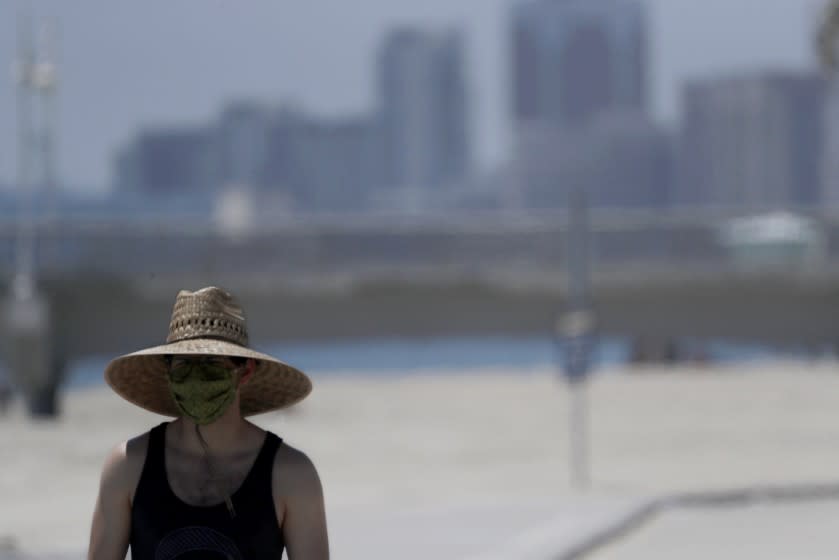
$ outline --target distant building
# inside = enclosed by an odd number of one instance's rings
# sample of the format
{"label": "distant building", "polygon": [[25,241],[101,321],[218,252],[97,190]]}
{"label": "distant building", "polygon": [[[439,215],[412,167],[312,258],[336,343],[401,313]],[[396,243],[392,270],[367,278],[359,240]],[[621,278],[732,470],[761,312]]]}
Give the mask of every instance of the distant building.
{"label": "distant building", "polygon": [[121,191],[139,195],[158,196],[164,195],[177,196],[205,192],[217,182],[218,170],[214,130],[210,128],[184,128],[182,129],[167,129],[141,132],[117,157],[115,179]]}
{"label": "distant building", "polygon": [[[285,107],[276,110],[267,116],[268,126],[264,155],[260,171],[259,192],[273,198],[282,197],[296,207],[305,208],[309,206],[308,202],[313,195],[310,191],[311,186],[307,180],[307,171],[304,163],[306,155],[303,151],[304,138],[309,132],[311,125],[309,117],[301,111]],[[327,161],[322,163],[328,165]]]}
{"label": "distant building", "polygon": [[823,263],[827,256],[828,245],[826,234],[814,220],[786,212],[773,213],[734,219],[721,226],[718,239],[726,250],[732,263],[740,267],[749,268],[818,266]]}
{"label": "distant building", "polygon": [[638,0],[528,0],[518,4],[513,8],[512,27],[512,75],[514,116],[519,129],[532,123],[543,124],[547,121],[562,127],[583,125],[603,110],[628,110],[645,112],[647,105],[647,34],[643,6]]}
{"label": "distant building", "polygon": [[408,28],[391,32],[380,49],[378,60],[378,98],[385,186],[397,188],[422,188],[437,187],[462,181],[469,173],[471,157],[466,76],[462,33],[455,31],[430,31]]}
{"label": "distant building", "polygon": [[580,189],[586,192],[589,204],[594,207],[620,209],[665,207],[670,203],[673,175],[673,150],[671,137],[643,115],[630,112],[604,112],[583,128],[565,130],[555,127],[543,128],[540,135],[530,135],[533,146],[525,146],[520,156],[521,178],[526,184],[526,206],[539,208],[565,206],[570,192]]}
{"label": "distant building", "polygon": [[676,202],[681,205],[701,205],[754,210],[816,205],[820,203],[823,138],[823,125],[826,82],[817,74],[775,72],[692,82],[686,86],[683,99],[683,121],[680,141],[679,186]]}
{"label": "distant building", "polygon": [[831,83],[826,95],[824,125],[824,141],[822,159],[821,195],[822,205],[834,210],[839,207],[839,156],[839,118],[839,85],[835,80]]}
{"label": "distant building", "polygon": [[217,129],[218,139],[220,183],[225,187],[251,188],[264,186],[265,182],[265,169],[267,153],[268,138],[272,122],[272,109],[264,104],[248,102],[237,102],[229,105],[224,109],[220,117]]}
{"label": "distant building", "polygon": [[334,119],[315,118],[297,109],[250,103],[234,103],[223,111],[216,125],[204,129],[148,131],[140,134],[117,156],[115,179],[117,190],[147,197],[198,195],[209,198],[221,193],[245,191],[257,201],[307,210],[363,210],[371,194],[382,182],[382,161],[375,119],[371,116]]}
{"label": "distant building", "polygon": [[305,209],[334,211],[361,210],[367,207],[370,195],[381,183],[382,165],[375,121],[367,116],[338,119],[316,119],[305,115],[288,113],[277,116],[272,124],[266,150],[265,191],[278,190],[289,193],[297,205]]}
{"label": "distant building", "polygon": [[643,115],[636,113],[603,113],[594,120],[587,133],[592,165],[589,178],[590,201],[593,206],[608,208],[661,208],[670,204],[673,174],[673,142],[671,136]]}
{"label": "distant building", "polygon": [[523,206],[564,206],[570,188],[577,186],[587,190],[593,204],[618,207],[661,203],[659,176],[668,164],[658,162],[664,156],[663,137],[646,119],[647,107],[647,31],[643,4],[637,0],[526,0],[515,5],[512,14],[511,69],[515,148],[514,152],[516,180],[506,201]]}

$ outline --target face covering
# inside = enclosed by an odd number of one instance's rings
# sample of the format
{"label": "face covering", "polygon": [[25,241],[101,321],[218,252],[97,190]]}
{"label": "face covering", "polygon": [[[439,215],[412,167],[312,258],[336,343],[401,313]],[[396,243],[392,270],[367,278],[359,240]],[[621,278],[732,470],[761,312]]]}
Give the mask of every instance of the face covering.
{"label": "face covering", "polygon": [[169,376],[170,388],[175,402],[179,410],[198,425],[205,425],[210,424],[222,416],[235,399],[236,389],[232,370],[225,366],[199,362],[188,362],[171,369]]}

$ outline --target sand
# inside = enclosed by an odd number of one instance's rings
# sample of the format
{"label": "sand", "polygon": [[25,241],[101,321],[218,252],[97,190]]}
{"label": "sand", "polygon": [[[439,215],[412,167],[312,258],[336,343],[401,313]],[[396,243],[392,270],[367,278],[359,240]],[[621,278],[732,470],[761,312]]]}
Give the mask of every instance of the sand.
{"label": "sand", "polygon": [[[402,550],[400,557],[473,558],[547,557],[550,548],[573,540],[650,497],[674,491],[716,489],[749,485],[839,481],[839,364],[813,362],[713,367],[654,368],[598,372],[589,385],[592,487],[582,493],[569,485],[569,391],[550,369],[458,371],[383,375],[350,374],[316,375],[313,395],[292,411],[256,416],[255,421],[309,454],[319,469],[325,490],[334,558],[386,558]],[[105,387],[67,393],[60,422],[31,422],[16,405],[0,422],[0,557],[83,557],[101,464],[111,447],[163,420],[123,401]],[[643,534],[644,558],[674,558],[655,555],[657,534],[702,540],[705,533],[668,528],[670,513],[608,549],[609,558],[641,558],[632,551],[621,557],[618,547]],[[723,523],[723,514],[697,511],[671,515],[694,515],[682,525]],[[789,532],[789,546],[795,549],[808,535]],[[775,508],[767,517],[796,518]]]}

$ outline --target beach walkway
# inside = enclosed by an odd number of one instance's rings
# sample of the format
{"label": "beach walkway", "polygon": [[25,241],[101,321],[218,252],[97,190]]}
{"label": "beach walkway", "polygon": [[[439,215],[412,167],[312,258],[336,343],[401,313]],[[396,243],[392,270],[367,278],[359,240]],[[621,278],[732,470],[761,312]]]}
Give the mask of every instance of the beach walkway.
{"label": "beach walkway", "polygon": [[775,505],[761,505],[722,509],[691,509],[670,511],[590,555],[590,560],[639,560],[662,559],[697,560],[719,559],[802,560],[831,560],[836,558],[839,550],[839,534],[836,530],[836,521],[839,517],[839,501]]}
{"label": "beach walkway", "polygon": [[[254,420],[307,452],[318,466],[325,488],[333,558],[523,559],[570,560],[569,552],[667,496],[750,487],[795,487],[839,481],[839,366],[832,363],[783,363],[720,368],[680,368],[601,372],[588,390],[591,409],[592,488],[583,494],[568,486],[568,394],[551,369],[412,373],[408,375],[316,375],[314,394],[295,410],[258,417]],[[163,420],[123,402],[103,386],[69,393],[59,422],[30,422],[16,404],[0,424],[0,559],[67,559],[84,557],[101,464],[112,445]],[[837,519],[839,500],[708,508],[662,508],[611,543],[588,556],[595,559],[750,558],[819,558],[824,549],[838,550],[824,520]],[[811,551],[801,556],[782,552]]]}

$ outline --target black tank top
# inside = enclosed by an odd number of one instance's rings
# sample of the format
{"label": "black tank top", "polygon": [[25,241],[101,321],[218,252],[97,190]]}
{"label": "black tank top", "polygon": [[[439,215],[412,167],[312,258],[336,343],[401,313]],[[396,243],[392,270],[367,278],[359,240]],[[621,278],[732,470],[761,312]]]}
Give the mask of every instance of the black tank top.
{"label": "black tank top", "polygon": [[284,548],[282,533],[278,526],[271,488],[272,468],[276,452],[282,440],[271,432],[267,432],[264,442],[252,467],[242,484],[231,496],[236,516],[231,516],[224,502],[211,506],[194,506],[187,504],[176,496],[169,485],[165,467],[165,431],[167,423],[162,423],[150,431],[147,455],[132,507],[130,547],[132,560],[192,560],[196,559],[217,560],[279,560]]}

